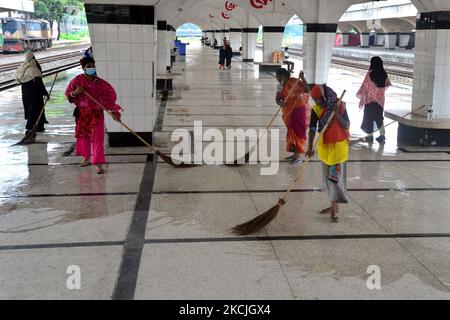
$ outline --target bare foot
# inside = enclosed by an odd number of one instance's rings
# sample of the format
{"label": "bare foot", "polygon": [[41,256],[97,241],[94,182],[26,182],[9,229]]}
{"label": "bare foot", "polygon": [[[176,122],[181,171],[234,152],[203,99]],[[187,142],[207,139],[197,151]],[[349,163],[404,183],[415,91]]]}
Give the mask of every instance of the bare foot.
{"label": "bare foot", "polygon": [[329,214],[331,212],[332,208],[330,207],[325,209],[324,209],[319,212],[319,214]]}
{"label": "bare foot", "polygon": [[331,213],[331,222],[333,223],[337,223],[338,221],[337,212],[338,214],[338,208],[336,204],[335,206],[333,206],[330,213]]}

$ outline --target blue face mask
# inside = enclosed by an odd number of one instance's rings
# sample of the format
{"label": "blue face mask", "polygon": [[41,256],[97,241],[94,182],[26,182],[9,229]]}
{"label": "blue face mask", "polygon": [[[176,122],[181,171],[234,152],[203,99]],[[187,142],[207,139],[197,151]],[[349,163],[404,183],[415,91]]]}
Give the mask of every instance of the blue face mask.
{"label": "blue face mask", "polygon": [[91,76],[95,76],[96,74],[96,68],[86,68],[85,70],[85,74]]}

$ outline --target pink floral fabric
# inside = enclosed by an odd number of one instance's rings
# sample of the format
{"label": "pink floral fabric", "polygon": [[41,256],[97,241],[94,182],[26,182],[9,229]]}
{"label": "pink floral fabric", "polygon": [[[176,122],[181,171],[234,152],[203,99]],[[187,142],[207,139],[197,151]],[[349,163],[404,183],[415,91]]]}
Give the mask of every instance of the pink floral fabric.
{"label": "pink floral fabric", "polygon": [[379,104],[380,106],[384,108],[385,102],[385,93],[388,88],[392,85],[389,79],[386,80],[386,85],[384,88],[380,88],[371,80],[370,75],[370,70],[366,76],[364,81],[361,87],[357,93],[357,96],[360,100],[359,106],[361,110],[366,105],[375,102]]}

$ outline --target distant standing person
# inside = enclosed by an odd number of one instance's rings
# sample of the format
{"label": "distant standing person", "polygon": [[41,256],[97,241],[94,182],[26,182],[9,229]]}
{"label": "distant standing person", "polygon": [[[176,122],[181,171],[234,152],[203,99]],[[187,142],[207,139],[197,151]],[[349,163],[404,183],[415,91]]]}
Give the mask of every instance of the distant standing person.
{"label": "distant standing person", "polygon": [[[384,143],[386,139],[385,137],[384,120],[385,93],[387,88],[392,85],[384,68],[382,59],[379,57],[372,57],[370,68],[361,87],[357,93],[357,97],[360,98],[360,109],[364,108],[364,116],[361,128],[365,133],[370,134],[378,130],[380,131],[380,135],[376,140],[380,143]],[[373,143],[373,136],[371,136],[366,138],[366,142]]]}
{"label": "distant standing person", "polygon": [[290,61],[289,60],[290,57],[288,51],[289,48],[287,47],[285,47],[284,54],[284,59],[283,63],[286,64],[289,72],[292,73],[294,72],[294,62]]}
{"label": "distant standing person", "polygon": [[224,70],[225,67],[226,53],[225,49],[222,46],[219,51],[219,68],[220,70]]}
{"label": "distant standing person", "polygon": [[[31,131],[36,123],[39,116],[44,105],[44,95],[49,100],[49,96],[42,79],[42,69],[32,52],[27,52],[26,54],[24,63],[18,68],[15,75],[15,79],[18,84],[21,84],[22,94],[22,99],[24,107],[25,119],[27,120],[26,127],[26,136]],[[45,129],[44,124],[48,123],[44,113],[40,119],[37,128],[37,132],[43,132]]]}
{"label": "distant standing person", "polygon": [[233,53],[232,49],[228,42],[225,43],[226,67],[227,69],[231,69],[231,64]]}

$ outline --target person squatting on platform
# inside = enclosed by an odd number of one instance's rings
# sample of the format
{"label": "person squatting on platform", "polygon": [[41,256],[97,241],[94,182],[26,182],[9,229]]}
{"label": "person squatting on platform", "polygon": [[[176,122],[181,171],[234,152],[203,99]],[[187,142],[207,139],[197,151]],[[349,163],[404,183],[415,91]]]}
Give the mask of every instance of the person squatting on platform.
{"label": "person squatting on platform", "polygon": [[332,112],[335,111],[335,116],[319,141],[318,146],[318,155],[319,159],[322,163],[322,170],[324,187],[329,195],[331,204],[329,208],[322,210],[319,214],[326,214],[330,213],[332,222],[338,222],[337,214],[339,210],[338,203],[348,203],[346,192],[347,192],[347,170],[346,161],[348,160],[349,148],[349,139],[350,135],[349,131],[350,123],[344,101],[338,106],[338,98],[336,93],[329,87],[325,85],[315,85],[311,90],[311,97],[316,102],[311,113],[309,141],[308,146],[307,156],[314,157],[314,152],[313,148],[316,132],[321,132],[325,126]]}
{"label": "person squatting on platform", "polygon": [[[380,131],[380,135],[376,140],[380,143],[385,143],[384,115],[385,95],[386,89],[392,85],[384,68],[382,59],[379,57],[373,57],[371,60],[371,64],[369,70],[361,87],[357,93],[357,97],[361,100],[359,105],[360,109],[364,109],[364,116],[361,128],[365,133],[370,134],[378,130]],[[373,143],[373,136],[371,136],[366,138],[366,142]]]}
{"label": "person squatting on platform", "polygon": [[287,70],[291,73],[295,72],[294,71],[294,66],[295,66],[294,62],[290,61],[289,60],[290,57],[288,52],[289,48],[287,47],[285,47],[284,52],[284,58],[283,63],[286,64],[288,69]]}
{"label": "person squatting on platform", "polygon": [[92,163],[97,166],[97,174],[103,174],[104,170],[102,166],[105,162],[104,149],[104,116],[102,108],[90,99],[84,93],[86,92],[96,99],[107,109],[112,111],[115,119],[119,121],[121,107],[116,104],[117,95],[113,87],[106,81],[98,77],[96,72],[94,59],[90,57],[86,57],[80,60],[84,73],[77,76],[69,83],[65,93],[70,103],[74,103],[76,106],[74,113],[75,119],[76,154],[84,159],[79,166],[84,167],[90,165],[91,151],[92,146]]}
{"label": "person squatting on platform", "polygon": [[286,158],[286,160],[290,160],[292,164],[297,164],[301,162],[300,158],[301,154],[305,154],[306,148],[306,134],[308,118],[310,113],[308,102],[309,98],[308,94],[309,90],[308,85],[302,73],[301,74],[300,79],[292,78],[290,76],[290,72],[282,68],[277,70],[276,75],[278,81],[280,85],[276,97],[276,103],[282,107],[282,118],[287,128],[286,147],[288,152],[292,152],[294,154]]}
{"label": "person squatting on platform", "polygon": [[[27,52],[23,64],[16,70],[15,79],[18,84],[21,84],[22,94],[22,102],[23,100],[25,119],[27,120],[26,127],[26,136],[31,131],[36,123],[41,111],[44,106],[44,101],[43,97],[46,96],[49,100],[49,94],[46,89],[42,79],[42,69],[32,52]],[[48,123],[45,116],[45,111],[37,126],[37,132],[42,132],[45,130],[44,125]]]}

